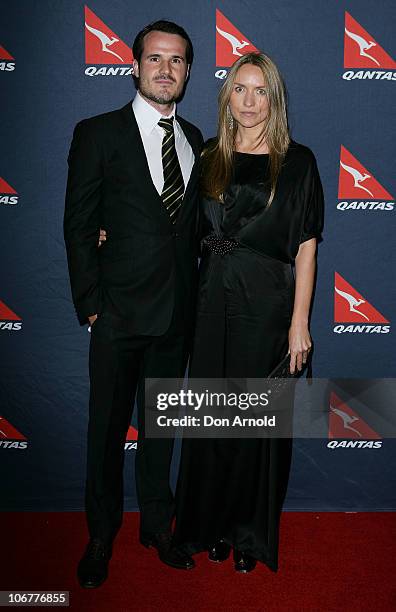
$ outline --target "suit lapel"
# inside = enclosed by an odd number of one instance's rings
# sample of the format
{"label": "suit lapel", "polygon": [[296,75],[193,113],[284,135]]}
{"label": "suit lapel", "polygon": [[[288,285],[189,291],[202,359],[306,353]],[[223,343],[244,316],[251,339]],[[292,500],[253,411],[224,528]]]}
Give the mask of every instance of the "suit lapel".
{"label": "suit lapel", "polygon": [[134,173],[139,183],[147,193],[147,199],[145,203],[152,213],[157,219],[159,214],[169,225],[171,222],[169,216],[164,206],[161,198],[152,180],[143,144],[140,133],[132,107],[131,101],[121,109],[121,112],[126,132],[125,132],[131,153],[132,162],[134,166]]}
{"label": "suit lapel", "polygon": [[[120,109],[124,125],[128,148],[130,149],[134,167],[134,173],[141,186],[144,185],[147,192],[147,205],[151,210],[153,215],[158,219],[158,213],[169,227],[174,227],[162,201],[161,197],[156,188],[152,180],[143,144],[140,133],[132,107],[131,101]],[[198,143],[192,136],[187,124],[182,118],[178,117],[177,119],[187,140],[192,148],[195,158],[187,186],[186,186],[184,198],[178,220],[183,216],[183,209],[188,206],[190,190],[195,183],[196,175],[198,173],[200,152]]]}

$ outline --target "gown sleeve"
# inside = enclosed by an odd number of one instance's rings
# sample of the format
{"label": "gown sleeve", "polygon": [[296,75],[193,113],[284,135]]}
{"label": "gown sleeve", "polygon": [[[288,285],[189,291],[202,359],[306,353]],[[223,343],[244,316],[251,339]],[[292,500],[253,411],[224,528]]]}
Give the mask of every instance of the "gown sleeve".
{"label": "gown sleeve", "polygon": [[322,186],[315,158],[313,157],[309,173],[307,179],[308,183],[306,193],[307,202],[306,202],[303,227],[301,236],[300,243],[304,242],[314,237],[320,240],[323,227],[324,213],[324,199]]}

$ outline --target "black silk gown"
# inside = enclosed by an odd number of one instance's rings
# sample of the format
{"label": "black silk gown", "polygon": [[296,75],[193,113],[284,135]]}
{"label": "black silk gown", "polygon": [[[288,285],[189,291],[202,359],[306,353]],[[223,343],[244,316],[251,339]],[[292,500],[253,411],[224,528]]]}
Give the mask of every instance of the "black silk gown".
{"label": "black silk gown", "polygon": [[[323,195],[315,158],[308,148],[292,142],[285,157],[274,199],[270,207],[266,208],[269,195],[268,172],[268,155],[235,153],[233,179],[225,195],[224,204],[205,198],[202,203],[203,241],[195,336],[190,371],[191,378],[258,378],[267,376],[288,351],[288,334],[294,301],[294,277],[292,265],[297,254],[300,243],[320,235],[323,215]],[[191,553],[203,550],[220,539],[263,562],[276,572],[278,565],[278,538],[281,509],[286,491],[291,459],[292,439],[187,439],[183,441],[176,501],[176,523],[175,540]],[[221,247],[228,239],[238,242],[231,251]]]}

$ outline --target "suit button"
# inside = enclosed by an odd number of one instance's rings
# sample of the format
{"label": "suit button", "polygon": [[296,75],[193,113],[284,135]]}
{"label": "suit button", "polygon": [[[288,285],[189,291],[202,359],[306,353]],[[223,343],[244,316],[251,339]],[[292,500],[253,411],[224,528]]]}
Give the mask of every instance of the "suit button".
{"label": "suit button", "polygon": [[175,238],[179,238],[179,234],[175,232],[173,234],[174,239]]}

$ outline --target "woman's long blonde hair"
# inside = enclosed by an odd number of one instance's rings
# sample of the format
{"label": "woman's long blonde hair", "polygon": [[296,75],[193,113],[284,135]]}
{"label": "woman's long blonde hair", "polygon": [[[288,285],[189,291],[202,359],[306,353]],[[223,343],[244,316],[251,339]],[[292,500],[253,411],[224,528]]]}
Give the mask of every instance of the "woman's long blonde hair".
{"label": "woman's long blonde hair", "polygon": [[269,108],[267,120],[263,129],[257,140],[255,148],[259,147],[265,140],[269,150],[269,169],[270,191],[268,206],[273,201],[278,177],[281,169],[282,163],[290,142],[288,127],[285,89],[282,78],[275,64],[265,53],[248,53],[240,58],[233,64],[221,89],[218,98],[218,130],[217,139],[206,147],[202,155],[202,176],[201,183],[203,195],[222,201],[223,195],[231,180],[237,128],[237,122],[233,119],[229,109],[229,102],[238,70],[244,65],[248,64],[256,66],[261,69],[266,86]]}

